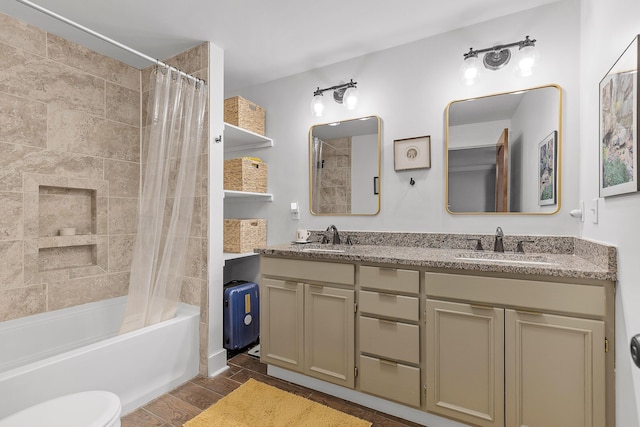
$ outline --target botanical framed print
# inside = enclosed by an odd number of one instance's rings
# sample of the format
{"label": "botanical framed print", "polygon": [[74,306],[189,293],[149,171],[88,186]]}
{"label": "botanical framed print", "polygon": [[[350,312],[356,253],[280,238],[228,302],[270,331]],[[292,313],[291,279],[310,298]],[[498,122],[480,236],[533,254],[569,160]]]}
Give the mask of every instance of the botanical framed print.
{"label": "botanical framed print", "polygon": [[557,131],[553,131],[538,144],[538,205],[542,206],[547,205],[555,205],[557,202],[556,194],[557,184]]}
{"label": "botanical framed print", "polygon": [[638,35],[632,42],[601,81],[599,87],[600,104],[599,131],[599,195],[604,197],[640,191],[638,176],[638,140],[637,136],[638,110]]}
{"label": "botanical framed print", "polygon": [[395,171],[430,168],[431,164],[430,135],[411,138],[394,140],[394,167]]}

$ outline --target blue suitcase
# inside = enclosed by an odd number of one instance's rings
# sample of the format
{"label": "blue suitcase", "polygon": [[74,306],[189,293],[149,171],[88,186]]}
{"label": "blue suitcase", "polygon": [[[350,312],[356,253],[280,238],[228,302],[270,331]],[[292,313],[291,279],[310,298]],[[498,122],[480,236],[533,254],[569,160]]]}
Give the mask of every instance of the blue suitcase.
{"label": "blue suitcase", "polygon": [[229,350],[236,350],[245,347],[259,339],[259,288],[257,284],[251,282],[239,281],[233,281],[224,285],[223,329],[223,333],[224,347]]}

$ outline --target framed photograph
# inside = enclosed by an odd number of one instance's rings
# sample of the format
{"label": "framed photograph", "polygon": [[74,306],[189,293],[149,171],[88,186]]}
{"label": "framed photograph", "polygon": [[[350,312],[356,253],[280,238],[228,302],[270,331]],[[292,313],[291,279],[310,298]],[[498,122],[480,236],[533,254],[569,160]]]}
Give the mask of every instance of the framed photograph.
{"label": "framed photograph", "polygon": [[637,136],[638,108],[638,35],[632,42],[601,81],[599,87],[600,106],[599,119],[599,190],[600,197],[605,197],[640,191],[638,176],[638,140]]}
{"label": "framed photograph", "polygon": [[431,168],[430,136],[422,136],[411,138],[394,140],[394,167],[395,171]]}
{"label": "framed photograph", "polygon": [[538,160],[539,164],[538,171],[538,205],[542,206],[547,205],[555,205],[557,202],[556,193],[557,183],[557,131],[553,131],[538,144]]}

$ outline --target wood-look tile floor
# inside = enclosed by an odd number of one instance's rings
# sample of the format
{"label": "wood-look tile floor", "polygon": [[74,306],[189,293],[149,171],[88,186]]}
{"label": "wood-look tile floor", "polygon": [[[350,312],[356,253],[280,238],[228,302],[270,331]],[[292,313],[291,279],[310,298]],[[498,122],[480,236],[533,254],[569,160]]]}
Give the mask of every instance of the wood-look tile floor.
{"label": "wood-look tile floor", "polygon": [[258,359],[241,352],[228,360],[229,369],[217,377],[209,378],[199,376],[191,380],[172,391],[156,399],[122,418],[122,427],[180,427],[186,422],[237,388],[251,378],[301,396],[373,423],[373,427],[418,427],[419,425],[387,415],[365,407],[313,390],[271,377],[266,375],[266,365],[260,363]]}

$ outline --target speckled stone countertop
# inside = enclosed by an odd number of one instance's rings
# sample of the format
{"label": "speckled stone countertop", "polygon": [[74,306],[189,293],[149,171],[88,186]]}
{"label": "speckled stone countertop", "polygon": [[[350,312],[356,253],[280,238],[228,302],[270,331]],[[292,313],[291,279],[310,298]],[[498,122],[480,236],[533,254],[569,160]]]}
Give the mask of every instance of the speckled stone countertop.
{"label": "speckled stone countertop", "polygon": [[[254,251],[263,255],[314,260],[329,260],[347,262],[372,263],[468,271],[475,271],[612,281],[616,280],[617,267],[616,260],[617,256],[615,247],[587,240],[570,237],[544,236],[514,236],[508,239],[505,235],[505,253],[495,253],[489,245],[484,245],[486,251],[475,251],[470,249],[470,242],[466,239],[492,240],[492,236],[481,235],[421,233],[385,233],[339,232],[346,239],[347,234],[353,241],[354,245],[341,245],[319,244],[323,232],[313,232],[309,244],[300,244],[292,243],[259,248]],[[525,244],[535,249],[546,249],[519,255],[507,249],[518,240],[527,240],[532,242]]]}

